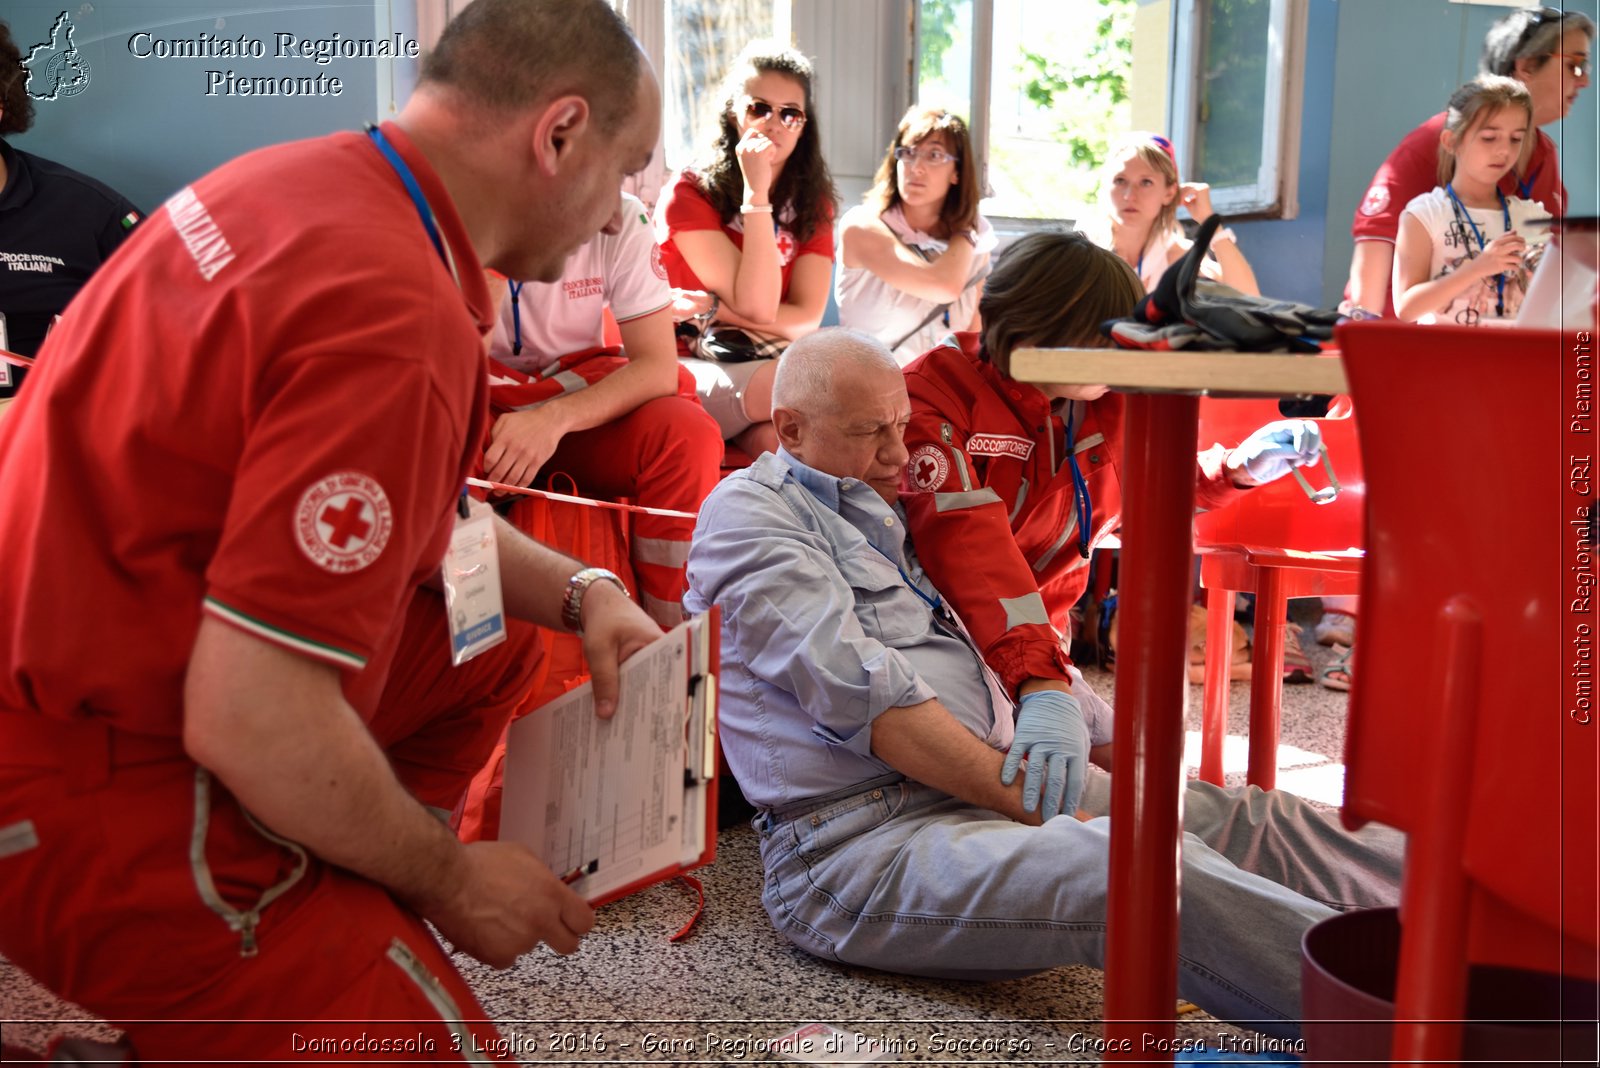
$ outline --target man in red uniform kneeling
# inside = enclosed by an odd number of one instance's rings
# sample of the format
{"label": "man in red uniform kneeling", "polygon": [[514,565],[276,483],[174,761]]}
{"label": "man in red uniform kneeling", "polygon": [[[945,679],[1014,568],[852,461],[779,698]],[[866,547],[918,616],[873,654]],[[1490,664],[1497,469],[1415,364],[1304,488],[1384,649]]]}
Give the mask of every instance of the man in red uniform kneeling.
{"label": "man in red uniform kneeling", "polygon": [[[458,949],[500,967],[541,942],[570,953],[593,922],[590,908],[521,845],[458,842],[432,809],[448,811],[497,737],[537,654],[530,623],[509,623],[510,641],[455,669],[437,581],[466,475],[479,460],[487,419],[484,337],[493,316],[483,268],[522,278],[557,279],[567,257],[614,216],[620,177],[645,165],[657,136],[660,89],[625,25],[603,0],[477,0],[445,30],[402,114],[377,129],[256,151],[177,192],[79,296],[49,340],[36,379],[0,427],[0,536],[10,560],[0,589],[0,952],[58,993],[126,1028],[141,1059],[263,1060],[384,1053],[451,1059],[500,1043],[424,919]],[[660,631],[614,584],[497,524],[505,613],[535,623],[581,630],[599,693],[615,696],[617,664]]]}

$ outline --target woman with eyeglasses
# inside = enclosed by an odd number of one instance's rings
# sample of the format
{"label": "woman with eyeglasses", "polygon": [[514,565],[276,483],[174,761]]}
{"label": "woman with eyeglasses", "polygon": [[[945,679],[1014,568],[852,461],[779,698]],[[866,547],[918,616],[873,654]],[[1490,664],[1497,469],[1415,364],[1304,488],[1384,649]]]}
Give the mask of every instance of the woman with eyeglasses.
{"label": "woman with eyeglasses", "polygon": [[[1214,214],[1207,183],[1181,183],[1173,143],[1162,135],[1141,131],[1128,134],[1111,146],[1102,174],[1102,214],[1084,220],[1079,229],[1099,245],[1112,251],[1135,270],[1147,292],[1154,289],[1169,266],[1182,258],[1192,246],[1177,219],[1177,207],[1185,207],[1198,225]],[[1202,275],[1254,296],[1260,292],[1254,273],[1238,247],[1232,229],[1222,228],[1214,235],[1207,258],[1202,265]]]}
{"label": "woman with eyeglasses", "polygon": [[841,221],[840,262],[835,288],[841,324],[871,333],[886,343],[903,367],[951,332],[979,330],[977,307],[996,238],[990,223],[977,211],[981,192],[967,124],[962,118],[942,109],[913,106],[902,119],[863,204],[851,209]]}
{"label": "woman with eyeglasses", "polygon": [[680,332],[680,355],[695,377],[702,402],[728,438],[752,456],[777,448],[770,421],[772,380],[777,354],[790,342],[818,328],[826,306],[833,255],[834,186],[820,151],[820,134],[813,110],[813,67],[805,55],[767,40],[749,44],[737,57],[725,83],[726,90],[709,159],[679,175],[657,205],[655,221],[663,268],[675,289],[709,291],[716,299],[700,333]]}
{"label": "woman with eyeglasses", "polygon": [[[1401,213],[1416,197],[1429,193],[1437,184],[1440,137],[1448,115],[1440,111],[1407,135],[1378,169],[1354,215],[1351,232],[1355,242],[1343,309],[1361,319],[1395,315],[1391,285]],[[1565,118],[1579,92],[1589,85],[1594,22],[1582,13],[1544,7],[1516,10],[1496,21],[1485,36],[1479,74],[1514,78],[1525,86],[1532,100],[1533,127],[1543,127]],[[1502,195],[1540,202],[1554,215],[1563,215],[1567,202],[1556,145],[1541,129],[1525,139],[1516,163],[1498,182]]]}

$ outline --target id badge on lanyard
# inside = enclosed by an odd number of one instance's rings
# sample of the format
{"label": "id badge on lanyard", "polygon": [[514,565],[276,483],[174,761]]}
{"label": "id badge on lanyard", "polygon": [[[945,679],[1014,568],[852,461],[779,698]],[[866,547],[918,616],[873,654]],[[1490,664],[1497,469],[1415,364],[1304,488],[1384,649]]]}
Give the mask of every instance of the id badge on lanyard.
{"label": "id badge on lanyard", "polygon": [[[10,364],[0,359],[0,387],[6,387],[12,385],[12,374],[10,368]],[[0,312],[0,349],[10,350],[10,346],[7,332],[5,315]]]}
{"label": "id badge on lanyard", "polygon": [[462,496],[463,508],[458,512],[442,567],[442,577],[451,647],[452,664],[458,666],[506,640],[507,633],[493,513],[490,505]]}

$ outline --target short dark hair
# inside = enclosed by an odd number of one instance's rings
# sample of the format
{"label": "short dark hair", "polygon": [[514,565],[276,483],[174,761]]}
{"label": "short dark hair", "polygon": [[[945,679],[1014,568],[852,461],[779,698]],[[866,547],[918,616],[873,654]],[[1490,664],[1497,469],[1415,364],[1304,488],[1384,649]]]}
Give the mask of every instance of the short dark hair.
{"label": "short dark hair", "polygon": [[1145,291],[1133,269],[1116,255],[1076,231],[1053,229],[1027,234],[1005,249],[987,278],[979,306],[985,355],[1001,373],[1009,376],[1009,358],[1016,349],[1028,346],[1063,347],[1104,347],[1109,344],[1100,329],[1103,322],[1129,316]]}
{"label": "short dark hair", "polygon": [[1533,69],[1538,70],[1558,48],[1560,39],[1571,30],[1582,30],[1592,41],[1596,27],[1589,17],[1580,12],[1548,7],[1530,7],[1511,12],[1494,23],[1486,35],[1480,61],[1480,74],[1516,77],[1515,66],[1518,60],[1530,60]]}
{"label": "short dark hair", "polygon": [[31,127],[34,116],[34,105],[26,90],[29,72],[23,65],[20,49],[13,40],[10,29],[4,20],[0,20],[0,108],[4,109],[0,117],[0,135],[11,133],[24,133]]}
{"label": "short dark hair", "polygon": [[832,179],[822,155],[820,130],[814,102],[815,73],[811,62],[800,52],[766,39],[749,42],[735,59],[723,81],[722,104],[717,119],[717,130],[707,160],[698,167],[697,184],[727,224],[738,216],[743,197],[743,179],[735,150],[740,138],[734,106],[750,78],[773,72],[793,79],[802,87],[807,122],[769,197],[777,213],[792,208],[794,215],[790,228],[800,242],[808,240],[825,221],[830,221],[837,198]]}
{"label": "short dark hair", "polygon": [[961,117],[943,109],[914,105],[900,121],[895,138],[889,146],[875,176],[875,183],[863,201],[880,214],[901,203],[895,150],[904,146],[914,146],[929,138],[942,142],[947,151],[955,156],[956,183],[950,188],[941,207],[939,221],[945,232],[931,235],[944,239],[976,229],[981,192],[978,171],[967,124]]}
{"label": "short dark hair", "polygon": [[449,87],[482,107],[500,112],[524,108],[543,100],[571,93],[588,99],[598,128],[614,132],[634,108],[644,67],[642,54],[625,21],[603,0],[475,0],[450,22],[423,63],[419,81]]}

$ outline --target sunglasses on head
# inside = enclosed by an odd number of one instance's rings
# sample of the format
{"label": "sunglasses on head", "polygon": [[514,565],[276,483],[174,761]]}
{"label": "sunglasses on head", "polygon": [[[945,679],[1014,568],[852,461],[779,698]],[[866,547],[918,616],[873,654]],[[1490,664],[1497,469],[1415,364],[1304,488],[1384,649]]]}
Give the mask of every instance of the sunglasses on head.
{"label": "sunglasses on head", "polygon": [[1526,24],[1517,41],[1517,47],[1513,50],[1513,54],[1520,52],[1534,33],[1543,26],[1553,22],[1558,22],[1565,18],[1565,12],[1559,9],[1548,7],[1526,8],[1523,13],[1526,19]]}
{"label": "sunglasses on head", "polygon": [[778,120],[785,128],[796,129],[806,123],[807,117],[802,109],[792,106],[775,107],[769,103],[756,99],[751,99],[747,104],[745,109],[747,117],[752,121],[761,121],[767,119],[776,111]]}

